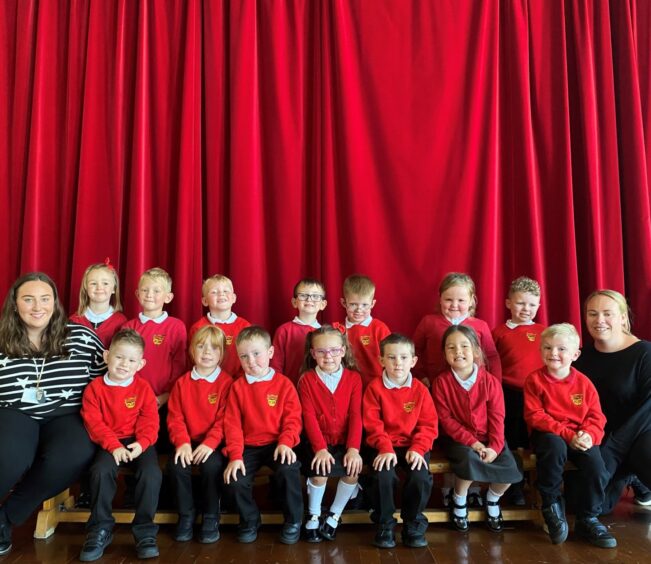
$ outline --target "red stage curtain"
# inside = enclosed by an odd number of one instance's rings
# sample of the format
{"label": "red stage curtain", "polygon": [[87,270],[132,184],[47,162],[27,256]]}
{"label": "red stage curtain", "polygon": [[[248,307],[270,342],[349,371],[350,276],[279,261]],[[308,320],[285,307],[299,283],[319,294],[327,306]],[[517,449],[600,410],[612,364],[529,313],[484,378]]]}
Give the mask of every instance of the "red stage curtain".
{"label": "red stage curtain", "polygon": [[625,291],[638,314],[636,333],[650,337],[651,234],[649,212],[651,3],[646,0],[503,0],[242,0],[238,1],[6,0],[0,3],[0,292],[22,271],[44,269],[57,280],[68,308],[74,309],[81,275],[87,265],[110,256],[120,273],[129,315],[137,311],[133,292],[140,272],[156,264],[171,271],[176,296],[169,310],[189,323],[199,316],[201,278],[220,271],[235,280],[238,313],[271,329],[293,315],[289,301],[293,283],[305,274],[324,279],[330,301],[324,319],[340,319],[344,312],[338,304],[343,277],[355,271],[368,274],[378,283],[376,314],[393,328],[410,334],[421,316],[436,307],[438,280],[451,269],[470,272],[478,287],[478,316],[495,325],[507,316],[502,302],[510,279],[525,273],[543,284],[542,322],[580,321],[580,300],[593,288],[606,286]]}

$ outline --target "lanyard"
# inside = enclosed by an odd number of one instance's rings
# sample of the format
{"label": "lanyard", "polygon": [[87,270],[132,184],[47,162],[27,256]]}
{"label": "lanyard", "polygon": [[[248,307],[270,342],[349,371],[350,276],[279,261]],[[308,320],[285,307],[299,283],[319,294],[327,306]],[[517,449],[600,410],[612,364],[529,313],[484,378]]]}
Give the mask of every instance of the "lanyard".
{"label": "lanyard", "polygon": [[36,382],[36,390],[39,390],[40,384],[44,369],[45,362],[45,358],[43,358],[40,369],[40,371],[39,371],[36,359],[33,359],[37,377]]}

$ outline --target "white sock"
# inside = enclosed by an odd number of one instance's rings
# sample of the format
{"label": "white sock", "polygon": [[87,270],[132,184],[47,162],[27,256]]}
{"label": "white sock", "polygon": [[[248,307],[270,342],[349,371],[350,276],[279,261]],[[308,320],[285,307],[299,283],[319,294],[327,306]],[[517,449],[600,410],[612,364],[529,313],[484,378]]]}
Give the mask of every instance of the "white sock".
{"label": "white sock", "polygon": [[[487,502],[499,502],[502,494],[497,494],[489,487],[486,497]],[[490,517],[499,517],[500,509],[498,505],[491,505],[487,504],[487,512]]]}
{"label": "white sock", "polygon": [[329,516],[326,522],[335,529],[338,524],[339,518],[349,500],[355,494],[356,494],[359,487],[357,483],[353,484],[349,484],[340,479],[338,483],[334,500],[330,508],[330,511],[334,516]]}
{"label": "white sock", "polygon": [[311,515],[309,519],[307,521],[304,527],[308,530],[315,530],[319,528],[319,516],[317,515]]}
{"label": "white sock", "polygon": [[[453,493],[453,503],[457,506],[466,506],[467,500],[467,496],[462,496],[458,495],[455,490]],[[454,514],[459,517],[463,517],[467,516],[467,508],[459,509],[456,506],[453,510]]]}
{"label": "white sock", "polygon": [[[318,486],[312,483],[308,477],[307,482],[308,506],[308,511],[310,515],[316,515],[317,517],[321,515],[321,504],[325,493],[326,485]],[[306,528],[310,528],[306,524]],[[317,526],[318,528],[318,521]]]}

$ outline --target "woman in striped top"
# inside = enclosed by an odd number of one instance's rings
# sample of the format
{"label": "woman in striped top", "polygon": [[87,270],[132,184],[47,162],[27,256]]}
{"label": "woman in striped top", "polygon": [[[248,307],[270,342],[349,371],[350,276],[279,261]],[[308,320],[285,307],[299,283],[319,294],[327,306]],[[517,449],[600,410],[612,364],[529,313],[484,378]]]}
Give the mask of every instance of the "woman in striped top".
{"label": "woman in striped top", "polygon": [[104,374],[103,347],[100,340],[91,330],[76,324],[68,323],[53,281],[44,273],[29,273],[16,280],[7,295],[0,316],[0,450],[0,499],[7,497],[0,508],[0,556],[11,550],[11,527],[23,523],[44,500],[55,495],[73,483],[92,460],[94,447],[85,430],[79,412],[84,388],[93,377]]}

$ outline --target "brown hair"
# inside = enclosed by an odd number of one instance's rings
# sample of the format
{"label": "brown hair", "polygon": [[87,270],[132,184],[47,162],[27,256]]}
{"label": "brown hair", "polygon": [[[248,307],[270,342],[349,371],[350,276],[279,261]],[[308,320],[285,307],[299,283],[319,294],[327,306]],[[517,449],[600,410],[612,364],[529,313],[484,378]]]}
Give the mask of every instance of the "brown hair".
{"label": "brown hair", "polygon": [[325,287],[323,283],[319,280],[315,278],[303,278],[297,282],[293,289],[293,297],[297,299],[297,295],[299,287],[303,285],[306,286],[314,286],[319,287],[325,298]]}
{"label": "brown hair", "polygon": [[341,345],[345,346],[346,350],[342,360],[342,366],[349,369],[358,370],[354,358],[352,348],[349,343],[346,334],[337,328],[328,324],[324,324],[319,328],[312,331],[306,335],[304,360],[300,371],[301,374],[310,370],[317,366],[316,362],[311,353],[313,346],[313,342],[316,337],[324,335],[335,335],[339,337],[341,341]]}
{"label": "brown hair", "polygon": [[411,352],[412,356],[415,356],[415,346],[413,341],[409,338],[401,334],[397,333],[392,333],[381,341],[379,345],[380,349],[380,355],[384,356],[385,347],[389,345],[405,345],[409,347]]}
{"label": "brown hair", "polygon": [[225,347],[225,336],[223,331],[215,325],[206,325],[197,330],[192,337],[189,346],[189,354],[194,363],[195,361],[194,350],[197,345],[208,342],[220,351],[220,365],[223,360]]}
{"label": "brown hair", "polygon": [[252,340],[256,338],[262,339],[267,347],[272,347],[272,342],[271,337],[268,331],[262,327],[256,325],[252,325],[245,328],[237,335],[236,342],[236,347],[243,342]]}
{"label": "brown hair", "polygon": [[354,274],[345,278],[343,285],[343,290],[344,298],[350,294],[354,294],[360,296],[371,296],[373,299],[376,288],[375,285],[369,277],[358,274]]}
{"label": "brown hair", "polygon": [[90,303],[90,299],[86,288],[88,275],[92,272],[103,269],[108,271],[112,275],[114,283],[114,292],[110,300],[110,304],[116,312],[122,311],[122,307],[120,298],[119,281],[116,270],[114,269],[112,265],[105,263],[97,263],[89,266],[84,272],[79,293],[79,300],[77,312],[78,316],[83,316]]}
{"label": "brown hair", "polygon": [[483,350],[480,344],[479,339],[474,329],[468,326],[460,324],[461,325],[450,325],[444,333],[442,337],[442,351],[445,356],[445,352],[446,342],[449,336],[455,333],[460,333],[468,339],[473,349],[473,355],[477,365],[481,366],[485,364],[485,358]]}
{"label": "brown hair", "polygon": [[511,282],[508,292],[508,298],[512,297],[515,293],[519,292],[524,293],[529,293],[535,296],[540,297],[541,293],[541,289],[538,282],[528,277],[524,276],[520,276]]}
{"label": "brown hair", "polygon": [[110,350],[116,345],[121,343],[138,347],[144,353],[145,344],[144,340],[140,334],[133,329],[120,329],[113,337],[109,349]]}

